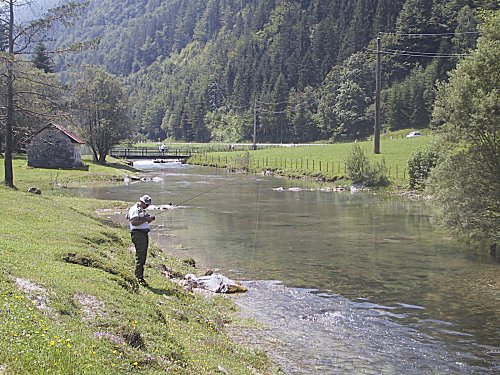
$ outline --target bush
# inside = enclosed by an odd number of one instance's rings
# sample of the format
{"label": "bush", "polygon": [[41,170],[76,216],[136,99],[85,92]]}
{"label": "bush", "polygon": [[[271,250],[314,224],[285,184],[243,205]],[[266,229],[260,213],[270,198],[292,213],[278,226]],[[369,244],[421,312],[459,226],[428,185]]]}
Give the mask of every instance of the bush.
{"label": "bush", "polygon": [[426,183],[426,181],[430,175],[431,170],[435,167],[437,163],[438,157],[437,153],[431,150],[420,151],[419,149],[408,161],[409,185],[410,189],[415,189],[424,190]]}
{"label": "bush", "polygon": [[436,209],[435,214],[437,221],[450,229],[452,233],[466,239],[481,241],[486,240],[489,244],[500,243],[500,232],[497,227],[500,220],[500,193],[497,182],[491,180],[482,161],[477,159],[475,155],[463,150],[454,154],[443,157],[432,171],[429,179],[427,188],[432,196],[434,205]]}
{"label": "bush", "polygon": [[232,170],[248,172],[250,171],[251,163],[252,159],[250,154],[247,150],[245,152],[236,156],[233,163],[229,165],[229,169]]}
{"label": "bush", "polygon": [[371,164],[365,153],[358,144],[354,144],[350,152],[345,159],[347,177],[353,183],[360,183],[369,186],[384,186],[388,184],[387,169],[384,162],[380,163]]}

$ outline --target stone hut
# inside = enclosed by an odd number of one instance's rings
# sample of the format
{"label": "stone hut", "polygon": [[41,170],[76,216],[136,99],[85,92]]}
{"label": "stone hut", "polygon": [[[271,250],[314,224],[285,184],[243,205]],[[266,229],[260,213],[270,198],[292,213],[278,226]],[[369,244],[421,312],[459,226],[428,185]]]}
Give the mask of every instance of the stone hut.
{"label": "stone hut", "polygon": [[85,142],[84,140],[66,130],[63,126],[51,123],[43,128],[33,135],[27,148],[28,160],[28,166],[39,168],[68,169],[78,168],[81,169],[84,165],[81,159],[81,150]]}

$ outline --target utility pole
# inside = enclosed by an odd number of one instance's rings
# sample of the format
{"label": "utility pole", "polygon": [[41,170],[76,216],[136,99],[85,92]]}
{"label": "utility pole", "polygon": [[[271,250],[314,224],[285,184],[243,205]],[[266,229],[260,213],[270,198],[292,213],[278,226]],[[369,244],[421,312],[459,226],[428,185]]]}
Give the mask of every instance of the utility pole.
{"label": "utility pole", "polygon": [[257,100],[255,97],[254,102],[254,119],[253,138],[253,142],[252,149],[255,150],[257,149],[256,141],[257,133]]}
{"label": "utility pole", "polygon": [[380,117],[381,119],[380,110],[380,106],[381,84],[381,40],[379,35],[376,41],[377,45],[376,68],[376,86],[375,109],[375,113],[374,136],[374,154],[380,154]]}

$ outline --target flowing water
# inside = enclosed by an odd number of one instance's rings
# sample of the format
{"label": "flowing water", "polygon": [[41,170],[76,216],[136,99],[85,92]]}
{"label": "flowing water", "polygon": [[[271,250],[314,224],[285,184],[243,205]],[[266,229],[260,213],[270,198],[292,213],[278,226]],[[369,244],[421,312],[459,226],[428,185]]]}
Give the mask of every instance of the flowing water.
{"label": "flowing water", "polygon": [[244,281],[250,291],[234,297],[245,315],[266,324],[266,331],[248,329],[243,335],[248,343],[255,342],[271,351],[287,374],[500,374],[500,265],[485,252],[472,249],[449,238],[431,223],[430,208],[421,202],[410,202],[402,198],[377,194],[321,191],[304,182],[249,175],[230,174],[221,170],[177,164],[156,164],[137,161],[136,167],[147,169],[152,181],[142,181],[121,186],[86,189],[80,193],[102,198],[134,201],[145,192],[152,196],[154,204],[182,204],[179,208],[161,212],[157,217],[152,235],[155,240],[168,245],[179,258],[194,258],[199,268],[216,268],[229,277]]}

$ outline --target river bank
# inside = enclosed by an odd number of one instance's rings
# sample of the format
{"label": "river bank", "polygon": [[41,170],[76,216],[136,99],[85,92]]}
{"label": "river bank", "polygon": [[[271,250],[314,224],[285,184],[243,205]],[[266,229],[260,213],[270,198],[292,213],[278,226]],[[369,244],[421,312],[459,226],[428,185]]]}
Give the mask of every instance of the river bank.
{"label": "river bank", "polygon": [[[193,256],[200,268],[222,266],[222,273],[244,280],[286,280],[283,285],[261,281],[249,281],[249,292],[234,298],[244,316],[260,323],[251,325],[233,319],[236,334],[229,330],[229,336],[267,351],[286,374],[302,373],[329,374],[334,368],[339,373],[381,373],[382,369],[392,368],[393,373],[421,373],[422,369],[440,368],[444,371],[487,373],[488,366],[498,367],[495,358],[495,335],[489,327],[495,322],[495,289],[487,286],[495,277],[496,269],[478,256],[437,238],[428,224],[427,210],[399,198],[362,193],[314,191],[298,181],[239,174],[237,180],[225,171],[178,164],[171,166],[145,166],[145,180],[70,191],[73,195],[133,201],[144,192],[151,194],[157,203],[189,201],[186,206],[158,215],[152,235],[166,249],[180,259]],[[116,206],[115,214],[123,219],[125,207]],[[303,272],[309,270],[312,279]],[[477,278],[479,268],[483,277]],[[473,287],[474,293],[467,293]]]}
{"label": "river bank", "polygon": [[[328,373],[328,365],[342,373],[380,373],[387,368],[399,369],[396,373],[421,373],[423,369],[438,368],[481,374],[499,366],[494,357],[498,341],[494,328],[498,320],[496,290],[494,280],[498,280],[498,268],[489,257],[448,237],[430,222],[430,207],[420,201],[410,202],[405,198],[372,192],[355,193],[314,190],[306,182],[249,174],[235,175],[224,170],[179,164],[160,166],[145,162],[139,164],[153,179],[124,185],[86,190],[79,193],[101,198],[134,199],[141,191],[148,191],[158,203],[187,201],[182,206],[158,215],[152,235],[156,241],[170,244],[175,255],[181,258],[193,257],[200,268],[221,268],[222,273],[234,279],[251,281],[248,292],[234,297],[237,303],[243,302],[242,311],[266,326],[264,330],[253,329],[242,334],[274,356],[292,360],[292,368],[279,362],[284,370],[302,369],[303,373]],[[282,286],[270,284],[251,280],[281,280]],[[348,348],[365,348],[351,357]],[[453,367],[453,363],[463,363],[462,367]],[[266,346],[267,335],[271,346]],[[327,351],[319,348],[336,348]]]}
{"label": "river bank", "polygon": [[[234,304],[225,297],[215,296],[209,298],[188,292],[163,274],[164,267],[182,274],[200,272],[168,254],[165,250],[156,245],[151,245],[146,274],[150,286],[145,288],[138,285],[133,275],[134,256],[128,232],[125,228],[95,214],[95,210],[112,207],[119,211],[125,209],[129,203],[65,196],[58,187],[49,187],[56,171],[31,170],[23,167],[23,160],[17,160],[14,171],[20,190],[0,187],[0,204],[8,209],[8,214],[3,216],[0,232],[0,342],[0,373],[11,374],[67,373],[115,374],[133,371],[143,373],[218,374],[280,373],[263,352],[243,347],[231,341],[224,332],[225,327],[233,323],[242,324]],[[28,193],[24,189],[35,182],[46,187],[40,195]],[[65,174],[65,183],[77,183],[81,172],[71,171]],[[105,172],[98,181],[105,182]],[[117,175],[115,169],[107,175]]]}

